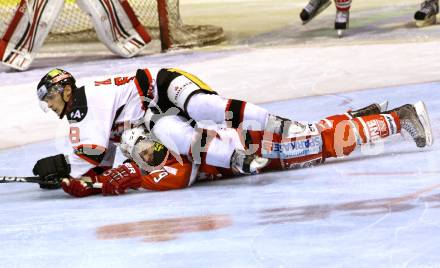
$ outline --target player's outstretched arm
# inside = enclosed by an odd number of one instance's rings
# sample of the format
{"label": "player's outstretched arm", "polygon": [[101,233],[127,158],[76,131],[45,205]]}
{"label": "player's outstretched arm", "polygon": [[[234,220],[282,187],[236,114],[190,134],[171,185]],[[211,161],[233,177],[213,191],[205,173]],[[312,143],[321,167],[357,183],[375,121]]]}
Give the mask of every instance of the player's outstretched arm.
{"label": "player's outstretched arm", "polygon": [[101,175],[89,177],[83,177],[79,179],[63,179],[61,185],[64,191],[69,194],[76,197],[83,197],[101,193],[104,195],[116,195],[123,194],[128,188],[137,189],[142,186],[141,185],[142,176],[139,168],[134,163],[125,163],[117,167],[106,171]]}

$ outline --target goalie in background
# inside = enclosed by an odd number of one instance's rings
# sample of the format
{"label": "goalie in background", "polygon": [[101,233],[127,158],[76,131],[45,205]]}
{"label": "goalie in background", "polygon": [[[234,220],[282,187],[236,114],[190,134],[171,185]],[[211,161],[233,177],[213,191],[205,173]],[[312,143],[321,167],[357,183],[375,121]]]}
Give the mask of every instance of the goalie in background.
{"label": "goalie in background", "polygon": [[420,9],[414,14],[414,18],[418,27],[422,27],[436,24],[436,16],[439,12],[439,1],[437,0],[427,0],[423,2],[422,3]]}
{"label": "goalie in background", "polygon": [[[43,44],[52,27],[56,21],[64,5],[64,1],[54,0],[21,0],[16,12],[9,24],[7,29],[0,41],[0,59],[3,64],[18,70],[25,70],[29,68],[37,53]],[[123,57],[132,57],[142,51],[151,40],[151,38],[139,21],[127,1],[123,1],[111,0],[107,1],[108,5],[100,1],[77,0],[76,2],[80,8],[90,16],[96,31],[98,38],[114,53]]]}

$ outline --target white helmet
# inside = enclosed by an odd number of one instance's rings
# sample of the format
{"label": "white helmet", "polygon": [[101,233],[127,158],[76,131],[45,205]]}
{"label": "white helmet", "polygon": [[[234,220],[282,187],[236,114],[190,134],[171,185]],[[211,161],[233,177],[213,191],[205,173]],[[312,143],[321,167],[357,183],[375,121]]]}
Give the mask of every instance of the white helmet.
{"label": "white helmet", "polygon": [[136,143],[140,137],[147,138],[149,138],[149,133],[147,133],[145,129],[141,126],[140,126],[133,128],[124,130],[121,137],[120,145],[120,149],[124,156],[132,160],[133,160],[131,155],[134,147]]}
{"label": "white helmet", "polygon": [[[153,140],[150,135],[143,126],[139,126],[134,128],[125,130],[122,135],[121,138],[120,148],[124,156],[136,162],[139,167],[145,171],[151,171],[158,168],[159,165],[163,165],[167,158],[169,153],[167,148],[163,145]],[[146,155],[148,155],[148,159],[144,159]]]}

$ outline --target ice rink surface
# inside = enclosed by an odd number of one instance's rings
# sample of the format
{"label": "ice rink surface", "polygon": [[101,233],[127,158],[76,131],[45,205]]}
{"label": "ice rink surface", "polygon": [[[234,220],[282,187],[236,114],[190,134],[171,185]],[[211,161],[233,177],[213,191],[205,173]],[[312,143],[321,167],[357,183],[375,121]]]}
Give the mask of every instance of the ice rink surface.
{"label": "ice rink surface", "polygon": [[[238,98],[260,103],[273,113],[299,120],[312,121],[388,99],[392,108],[424,99],[429,109],[435,142],[433,147],[420,150],[408,137],[399,135],[388,139],[384,146],[366,147],[349,157],[330,160],[318,167],[270,173],[196,184],[185,190],[162,192],[132,191],[125,195],[110,197],[95,196],[79,199],[68,196],[62,190],[46,191],[33,184],[0,184],[0,237],[1,243],[0,267],[421,267],[440,267],[440,157],[438,139],[440,132],[440,50],[440,25],[417,30],[410,20],[418,4],[411,0],[355,2],[351,16],[351,28],[344,39],[337,39],[333,30],[334,8],[329,9],[305,27],[299,24],[297,14],[306,1],[283,5],[284,0],[274,0],[270,11],[265,5],[271,1],[255,0],[205,1],[188,0],[193,11],[183,12],[207,22],[225,22],[225,17],[209,20],[209,14],[221,14],[229,18],[223,25],[229,40],[226,44],[202,49],[172,51],[165,54],[149,54],[131,59],[119,59],[106,53],[93,56],[93,52],[72,54],[62,50],[56,53],[45,47],[31,69],[21,73],[0,68],[0,109],[2,128],[0,135],[0,148],[9,148],[0,151],[0,175],[30,176],[35,160],[56,153],[63,146],[66,129],[56,118],[43,114],[37,106],[34,88],[40,77],[55,65],[71,71],[80,81],[117,73],[133,72],[136,68],[165,66],[182,68],[199,76],[224,96]],[[231,4],[243,3],[239,16],[230,9]],[[256,25],[244,20],[252,17]],[[288,10],[291,6],[296,8],[295,13]]]}
{"label": "ice rink surface", "polygon": [[[0,261],[0,267],[287,267],[439,267],[440,231],[440,156],[438,143],[428,150],[419,150],[411,140],[400,135],[388,140],[382,148],[366,149],[349,157],[330,161],[318,167],[296,170],[269,173],[232,179],[201,183],[184,190],[165,192],[136,191],[122,196],[110,197],[95,196],[79,199],[69,197],[61,190],[43,191],[33,184],[0,184],[0,235],[3,245]],[[435,138],[440,134],[440,96],[432,93],[440,88],[440,82],[414,85],[296,99],[265,104],[264,106],[275,113],[302,120],[317,120],[327,114],[334,114],[382,100],[388,99],[393,107],[425,99],[430,113]],[[31,175],[29,171],[36,160],[54,151],[54,141],[3,151],[0,155],[0,172],[15,175]],[[309,109],[317,105],[326,105],[327,111]]]}

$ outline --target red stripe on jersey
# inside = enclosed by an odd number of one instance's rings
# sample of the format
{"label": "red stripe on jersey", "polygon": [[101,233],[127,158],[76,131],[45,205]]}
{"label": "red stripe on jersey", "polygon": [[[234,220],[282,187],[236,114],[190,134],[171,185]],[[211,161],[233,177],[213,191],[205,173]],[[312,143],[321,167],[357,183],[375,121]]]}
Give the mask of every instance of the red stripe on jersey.
{"label": "red stripe on jersey", "polygon": [[81,145],[73,147],[75,155],[76,155],[82,159],[94,165],[97,165],[101,162],[104,157],[106,150],[107,149],[103,147],[98,145],[92,144],[81,144]]}
{"label": "red stripe on jersey", "polygon": [[231,104],[232,100],[230,99],[228,99],[227,104],[225,110],[225,112],[228,112],[230,109]]}
{"label": "red stripe on jersey", "polygon": [[91,164],[96,166],[99,165],[99,162],[93,160],[84,155],[76,154],[78,157],[82,159]]}

